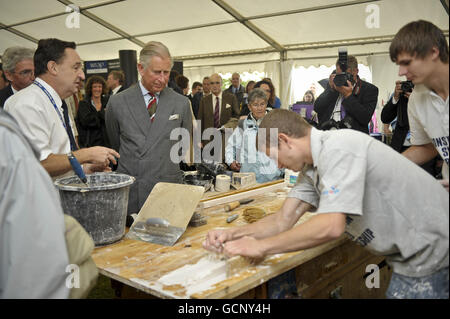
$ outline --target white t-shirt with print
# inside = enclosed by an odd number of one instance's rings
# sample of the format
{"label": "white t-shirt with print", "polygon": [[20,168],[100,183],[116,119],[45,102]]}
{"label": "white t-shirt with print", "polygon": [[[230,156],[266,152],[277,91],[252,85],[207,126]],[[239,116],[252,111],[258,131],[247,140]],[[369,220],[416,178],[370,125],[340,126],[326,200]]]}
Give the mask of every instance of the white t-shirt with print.
{"label": "white t-shirt with print", "polygon": [[408,113],[411,136],[411,143],[414,145],[422,145],[432,143],[435,147],[444,161],[442,173],[444,179],[449,179],[449,97],[445,101],[438,95],[423,85],[417,85],[414,90],[409,99],[408,108]]}

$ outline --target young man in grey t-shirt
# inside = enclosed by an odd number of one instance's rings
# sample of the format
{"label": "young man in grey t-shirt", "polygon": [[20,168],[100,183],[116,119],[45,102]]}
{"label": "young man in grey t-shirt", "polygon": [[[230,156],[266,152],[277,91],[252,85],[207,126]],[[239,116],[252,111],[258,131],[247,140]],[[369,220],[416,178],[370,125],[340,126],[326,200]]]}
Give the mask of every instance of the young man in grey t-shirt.
{"label": "young man in grey t-shirt", "polygon": [[[416,165],[384,144],[364,134],[352,130],[320,131],[313,128],[297,114],[286,110],[274,110],[265,117],[259,128],[266,128],[266,135],[261,130],[258,135],[259,143],[264,141],[266,153],[277,161],[280,168],[287,168],[301,172],[297,183],[278,212],[250,225],[222,230],[214,230],[208,233],[204,246],[208,250],[224,253],[229,256],[238,255],[261,259],[267,255],[311,248],[340,237],[344,232],[352,239],[373,253],[386,256],[386,261],[394,269],[387,295],[391,298],[448,298],[449,232],[449,195],[438,181]],[[316,211],[317,215],[294,228],[295,224],[305,211]],[[269,128],[277,128],[277,134],[270,134]]]}

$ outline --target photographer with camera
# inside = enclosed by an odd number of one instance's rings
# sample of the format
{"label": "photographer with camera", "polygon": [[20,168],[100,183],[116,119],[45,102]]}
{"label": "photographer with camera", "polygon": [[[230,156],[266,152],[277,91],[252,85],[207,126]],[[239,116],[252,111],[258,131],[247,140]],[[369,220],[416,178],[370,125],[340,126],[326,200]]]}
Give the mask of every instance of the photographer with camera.
{"label": "photographer with camera", "polygon": [[410,94],[411,95],[414,85],[409,81],[396,81],[394,93],[382,110],[381,115],[381,121],[386,124],[393,122],[397,118],[396,124],[393,130],[393,134],[390,146],[398,152],[402,152],[407,149],[409,145],[405,145],[405,140],[409,131],[408,114],[407,107]]}
{"label": "photographer with camera", "polygon": [[319,128],[323,130],[347,128],[355,129],[364,133],[369,134],[368,125],[371,119],[377,103],[378,95],[378,88],[371,84],[360,79],[358,75],[358,64],[357,59],[353,56],[347,56],[346,50],[339,49],[339,58],[336,64],[336,71],[331,74],[329,78],[329,84],[325,91],[319,96],[314,104],[314,111],[318,114]]}
{"label": "photographer with camera", "polygon": [[[408,105],[409,98],[413,91],[415,85],[410,81],[396,81],[394,93],[382,110],[381,115],[381,121],[386,124],[392,123],[396,119],[395,127],[393,131],[392,139],[390,145],[395,151],[402,153],[412,145],[407,137],[409,132]],[[439,174],[439,173],[436,167],[439,157],[436,157],[420,166],[434,177]]]}

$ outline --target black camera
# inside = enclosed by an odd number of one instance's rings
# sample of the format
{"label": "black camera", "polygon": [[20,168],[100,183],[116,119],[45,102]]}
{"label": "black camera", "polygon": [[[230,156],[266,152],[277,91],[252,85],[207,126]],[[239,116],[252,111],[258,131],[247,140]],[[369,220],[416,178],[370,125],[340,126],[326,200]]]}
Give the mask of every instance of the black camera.
{"label": "black camera", "polygon": [[339,87],[344,86],[348,86],[347,80],[354,84],[354,79],[352,74],[347,72],[348,64],[348,60],[347,49],[345,48],[339,48],[338,51],[338,64],[340,68],[342,73],[336,75],[333,81],[335,85]]}
{"label": "black camera", "polygon": [[352,127],[351,120],[352,122],[351,118],[346,118],[340,121],[336,121],[333,119],[331,119],[323,123],[319,126],[319,129],[324,130],[331,130],[344,129],[346,128],[351,129]]}
{"label": "black camera", "polygon": [[401,89],[403,94],[408,92],[412,92],[412,91],[414,87],[414,83],[413,85],[412,81],[402,81],[401,84]]}

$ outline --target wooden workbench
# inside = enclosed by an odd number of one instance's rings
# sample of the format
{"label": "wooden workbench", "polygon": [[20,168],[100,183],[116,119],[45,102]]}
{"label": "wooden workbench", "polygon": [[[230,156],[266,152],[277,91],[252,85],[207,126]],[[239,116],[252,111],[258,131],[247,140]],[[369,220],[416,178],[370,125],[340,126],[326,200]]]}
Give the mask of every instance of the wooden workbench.
{"label": "wooden workbench", "polygon": [[[211,258],[211,253],[202,248],[202,243],[208,231],[215,228],[221,228],[233,227],[247,224],[241,215],[244,207],[253,206],[263,207],[268,213],[273,213],[280,208],[289,189],[281,182],[278,190],[272,187],[270,191],[260,195],[252,196],[255,201],[247,205],[239,207],[229,214],[223,211],[223,204],[204,209],[203,213],[207,218],[207,224],[199,227],[188,227],[186,231],[174,246],[169,247],[128,239],[124,239],[114,244],[94,249],[92,256],[101,274],[129,286],[156,297],[161,298],[234,298],[239,296],[254,297],[248,293],[269,280],[291,269],[311,263],[325,255],[330,253],[349,242],[344,236],[336,240],[311,249],[289,253],[269,256],[260,264],[247,266],[237,273],[227,278],[223,274],[214,278],[209,277],[199,282],[180,283],[167,285],[161,283],[161,279],[194,265],[204,258]],[[226,224],[226,217],[236,213],[240,214],[239,218],[230,224]],[[314,214],[306,213],[298,223],[304,222]],[[330,260],[325,259],[325,264],[329,264]],[[297,270],[298,276],[303,275]]]}

